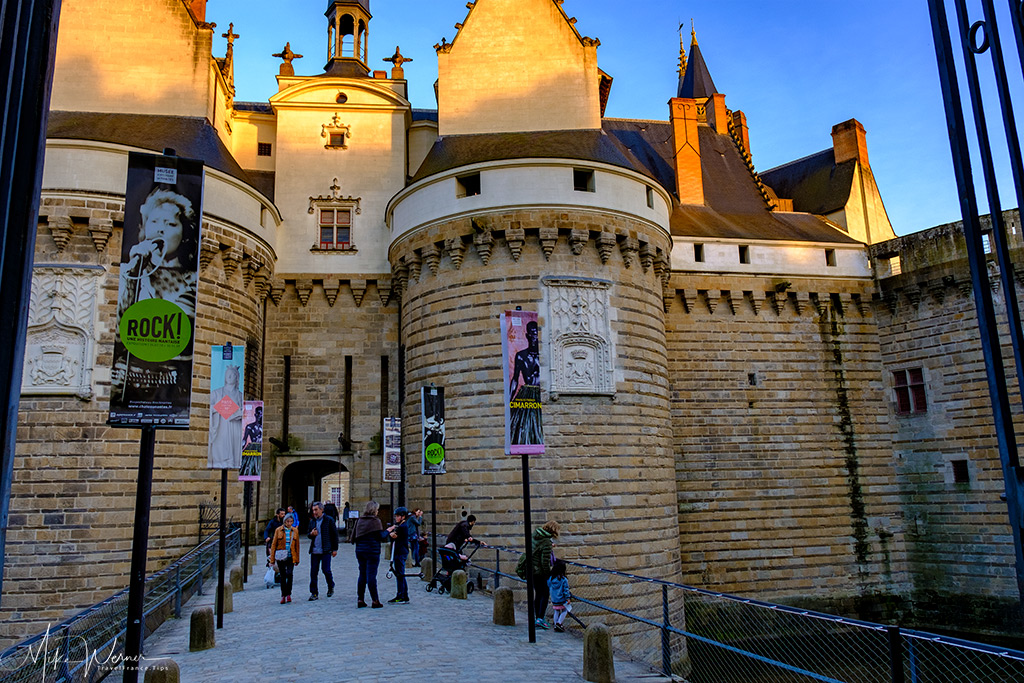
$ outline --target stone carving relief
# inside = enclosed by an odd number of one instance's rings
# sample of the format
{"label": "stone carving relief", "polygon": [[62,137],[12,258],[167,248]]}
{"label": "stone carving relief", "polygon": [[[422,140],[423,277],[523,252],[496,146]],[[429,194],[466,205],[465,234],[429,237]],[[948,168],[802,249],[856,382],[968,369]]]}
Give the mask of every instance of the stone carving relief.
{"label": "stone carving relief", "polygon": [[22,395],[73,395],[83,399],[91,399],[97,291],[100,278],[105,272],[102,268],[40,267],[34,269],[31,293],[22,386]]}
{"label": "stone carving relief", "polygon": [[548,308],[548,328],[551,359],[550,390],[551,394],[614,394],[614,357],[610,323],[611,313],[609,298],[610,283],[601,281],[564,278],[545,279]]}

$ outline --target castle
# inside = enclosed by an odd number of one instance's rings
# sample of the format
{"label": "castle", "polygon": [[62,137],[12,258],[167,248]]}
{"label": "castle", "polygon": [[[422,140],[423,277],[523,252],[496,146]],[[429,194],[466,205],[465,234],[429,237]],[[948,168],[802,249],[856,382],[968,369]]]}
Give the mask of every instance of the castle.
{"label": "castle", "polygon": [[[438,44],[437,110],[412,109],[399,50],[387,72],[371,68],[370,0],[328,0],[325,13],[329,38],[323,73],[296,76],[290,44],[280,52],[279,91],[266,102],[235,102],[231,27],[225,57],[214,57],[205,0],[63,1],[43,182],[2,605],[3,634],[8,640],[43,628],[127,585],[139,433],[107,426],[122,227],[128,152],[170,149],[206,163],[191,430],[158,432],[150,549],[151,570],[197,542],[199,505],[217,497],[220,473],[206,469],[211,346],[245,344],[245,394],[265,401],[265,432],[278,440],[265,454],[257,515],[319,499],[391,502],[379,447],[382,418],[402,417],[407,500],[428,509],[430,481],[420,473],[420,387],[435,385],[446,389],[447,473],[436,478],[439,529],[472,511],[489,543],[518,545],[523,537],[519,457],[504,455],[500,313],[518,307],[539,313],[545,454],[530,457],[534,519],[559,519],[564,558],[713,589],[878,619],[901,617],[918,624],[1019,632],[1013,558],[961,231],[955,224],[896,239],[871,172],[864,128],[855,120],[836,123],[832,148],[760,174],[752,165],[746,116],[717,89],[694,36],[663,121],[604,118],[613,78],[598,67],[599,40],[582,35],[560,0],[476,0],[452,42]],[[242,486],[232,478],[227,504],[240,519]]]}

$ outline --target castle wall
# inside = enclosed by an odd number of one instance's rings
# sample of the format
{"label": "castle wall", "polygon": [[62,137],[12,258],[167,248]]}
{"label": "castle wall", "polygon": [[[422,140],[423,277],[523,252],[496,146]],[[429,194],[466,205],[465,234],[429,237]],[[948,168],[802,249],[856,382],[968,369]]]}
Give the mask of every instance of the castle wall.
{"label": "castle wall", "polygon": [[[563,525],[556,551],[560,557],[663,578],[678,576],[678,543],[669,423],[665,344],[660,278],[667,256],[668,236],[649,224],[617,216],[572,211],[522,209],[439,223],[391,247],[396,280],[402,287],[402,331],[406,352],[407,393],[403,427],[410,500],[414,506],[430,499],[430,479],[420,474],[420,388],[432,384],[445,387],[447,473],[437,477],[438,530],[448,531],[464,511],[477,515],[477,532],[491,544],[523,546],[521,457],[504,455],[503,372],[498,314],[518,306],[539,312],[541,328],[541,379],[546,454],[529,457],[534,524],[553,518]],[[553,332],[565,317],[553,291],[561,281],[575,281],[581,299],[588,299],[587,286],[607,287],[608,305],[589,303],[589,310],[608,314],[613,379],[610,393],[577,395],[550,391],[552,378],[561,368],[552,360]]]}
{"label": "castle wall", "polygon": [[[877,264],[898,255],[903,274],[891,275],[889,269],[880,269],[878,314],[885,389],[889,394],[897,479],[906,520],[908,557],[913,578],[915,612],[936,624],[954,624],[963,629],[1020,631],[1012,538],[1005,503],[999,499],[1005,487],[998,452],[962,226],[956,222],[873,246],[870,253]],[[1018,444],[1022,440],[1020,397],[1005,317],[1005,292],[998,280],[999,267],[990,255],[989,270],[1011,405],[1016,420]],[[927,411],[896,415],[894,373],[920,368],[925,384]],[[1004,213],[1014,264],[1021,259],[1020,221],[1016,211]],[[1023,294],[1017,279],[1017,297]]]}
{"label": "castle wall", "polygon": [[[282,479],[286,466],[315,459],[340,463],[350,474],[349,500],[357,511],[371,498],[388,503],[391,487],[382,483],[382,457],[377,449],[383,416],[398,414],[399,367],[398,363],[397,298],[392,296],[390,275],[367,279],[361,276],[339,275],[327,278],[317,275],[273,283],[267,314],[267,342],[265,358],[265,435],[282,438],[285,385],[284,356],[291,356],[288,433],[294,438],[290,455],[265,458],[268,470],[261,499],[261,518],[269,517],[277,506],[304,502],[282,499]],[[351,432],[347,435],[353,442],[353,453],[343,453],[338,438],[345,425],[345,356],[352,356]],[[387,357],[388,387],[387,406],[381,406],[382,357]],[[265,454],[271,454],[269,442]]]}
{"label": "castle wall", "polygon": [[148,0],[144,3],[128,3],[116,0],[68,0],[62,3],[51,105],[54,110],[174,115],[211,118],[210,95],[212,28],[198,28],[181,0]]}
{"label": "castle wall", "polygon": [[870,280],[840,282],[823,279],[798,279],[775,288],[776,278],[674,273],[668,293],[671,298],[667,328],[684,583],[764,599],[849,611],[858,597],[904,593],[907,579],[901,513],[891,474],[892,458],[887,409],[880,381],[879,340],[870,304]]}

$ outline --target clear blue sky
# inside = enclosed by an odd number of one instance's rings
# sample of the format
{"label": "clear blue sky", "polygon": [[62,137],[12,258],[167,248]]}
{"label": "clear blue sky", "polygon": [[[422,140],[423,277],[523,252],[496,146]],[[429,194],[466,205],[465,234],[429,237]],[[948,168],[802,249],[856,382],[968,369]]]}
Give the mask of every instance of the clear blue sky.
{"label": "clear blue sky", "polygon": [[[599,38],[598,65],[615,79],[606,116],[667,120],[667,100],[676,94],[679,22],[685,22],[688,48],[690,19],[695,20],[698,40],[718,90],[725,93],[728,107],[747,113],[754,165],[762,171],[831,146],[831,126],[854,117],[866,127],[872,167],[897,235],[960,219],[926,0],[862,0],[856,3],[821,0],[682,2],[663,0],[565,0],[563,6],[583,35]],[[240,38],[235,42],[237,99],[264,102],[277,90],[275,78],[280,60],[270,57],[290,41],[292,50],[305,56],[294,63],[298,74],[320,74],[326,61],[326,0],[251,0],[245,3],[210,0],[207,19],[218,23],[214,52],[223,56],[226,42],[220,35],[232,21]],[[371,0],[370,68],[391,68],[381,60],[393,54],[396,43],[413,62],[405,66],[413,107],[436,108],[433,91],[438,65],[433,47],[444,35],[450,42],[467,13],[465,0]],[[1021,67],[1012,48],[1012,29],[1006,16],[1000,24],[1016,94],[1021,92]],[[1017,206],[1008,164],[1003,153],[998,170],[1003,208]],[[997,151],[1006,147],[993,91],[988,118]],[[975,160],[975,173],[980,184],[980,164]],[[982,213],[989,211],[980,190]]]}

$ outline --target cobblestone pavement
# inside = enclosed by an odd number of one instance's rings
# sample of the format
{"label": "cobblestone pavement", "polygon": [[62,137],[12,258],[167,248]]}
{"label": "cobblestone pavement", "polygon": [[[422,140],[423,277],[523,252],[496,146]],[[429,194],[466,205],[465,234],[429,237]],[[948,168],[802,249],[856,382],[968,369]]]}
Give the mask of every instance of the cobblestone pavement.
{"label": "cobblestone pavement", "polygon": [[[266,589],[261,577],[266,568],[256,568],[241,592],[233,594],[233,612],[224,615],[224,627],[216,632],[216,648],[202,652],[189,653],[189,616],[196,607],[213,605],[215,595],[196,596],[184,607],[182,619],[166,621],[145,643],[146,660],[167,657],[179,664],[183,683],[272,681],[328,683],[334,681],[463,681],[487,683],[513,683],[523,681],[582,681],[582,633],[538,631],[536,644],[529,644],[525,613],[517,613],[517,627],[500,627],[492,624],[492,600],[487,593],[474,592],[464,601],[424,591],[426,584],[416,577],[409,577],[410,605],[387,605],[382,609],[356,609],[356,565],[352,546],[345,544],[333,562],[336,594],[328,600],[322,575],[319,601],[308,602],[308,555],[297,569],[292,604],[281,605],[279,588]],[[616,681],[667,680],[632,662],[616,660]],[[395,580],[385,578],[388,563],[382,559],[378,580],[382,602],[396,595]]]}

